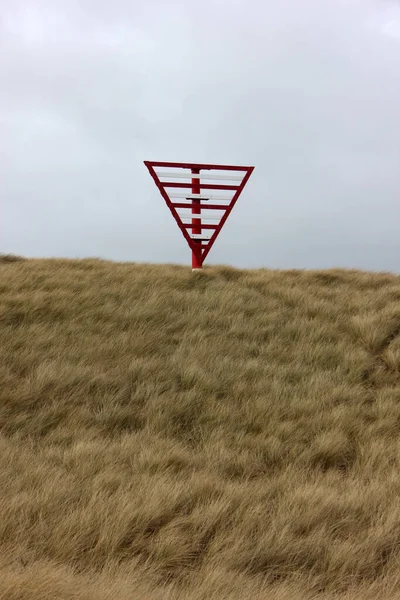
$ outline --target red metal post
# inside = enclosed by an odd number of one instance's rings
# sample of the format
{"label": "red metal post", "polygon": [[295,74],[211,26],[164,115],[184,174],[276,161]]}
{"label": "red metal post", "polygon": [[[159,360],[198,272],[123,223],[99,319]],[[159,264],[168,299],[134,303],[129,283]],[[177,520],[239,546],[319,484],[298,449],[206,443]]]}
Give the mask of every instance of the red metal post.
{"label": "red metal post", "polygon": [[[201,215],[200,199],[192,199],[192,234],[201,234],[201,217],[196,217],[193,215]],[[192,251],[192,270],[202,269],[202,262],[196,253]],[[200,178],[192,178],[192,194],[200,194]],[[198,168],[192,168],[192,175],[199,175],[200,171]],[[199,249],[199,254],[201,251],[201,240],[196,240],[196,245]]]}

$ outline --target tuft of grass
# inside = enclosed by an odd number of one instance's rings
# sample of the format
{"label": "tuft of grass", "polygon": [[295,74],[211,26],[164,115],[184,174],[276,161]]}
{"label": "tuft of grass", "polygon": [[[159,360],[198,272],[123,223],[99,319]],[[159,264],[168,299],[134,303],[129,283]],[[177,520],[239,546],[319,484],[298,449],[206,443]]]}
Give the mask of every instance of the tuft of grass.
{"label": "tuft of grass", "polygon": [[17,255],[0,253],[0,264],[12,263],[24,261],[26,260],[25,258]]}
{"label": "tuft of grass", "polygon": [[400,426],[400,278],[387,273],[374,274],[336,269],[328,271],[239,270],[224,266],[210,267],[195,275],[183,267],[113,263],[100,260],[27,260],[0,256],[3,265],[0,291],[0,597],[9,600],[92,599],[151,600],[260,599],[285,600],[367,600],[400,598],[398,569],[400,558],[400,457],[398,449]]}

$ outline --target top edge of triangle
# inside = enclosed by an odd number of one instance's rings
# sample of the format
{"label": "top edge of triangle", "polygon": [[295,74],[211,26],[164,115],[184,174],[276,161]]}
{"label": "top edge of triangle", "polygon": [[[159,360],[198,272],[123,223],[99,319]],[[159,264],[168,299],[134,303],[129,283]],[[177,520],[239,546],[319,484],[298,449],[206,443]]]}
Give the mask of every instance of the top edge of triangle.
{"label": "top edge of triangle", "polygon": [[152,167],[179,168],[201,169],[208,170],[223,170],[242,171],[245,173],[250,170],[254,170],[254,166],[235,165],[229,164],[220,164],[200,163],[178,162],[156,161],[144,161],[144,165]]}

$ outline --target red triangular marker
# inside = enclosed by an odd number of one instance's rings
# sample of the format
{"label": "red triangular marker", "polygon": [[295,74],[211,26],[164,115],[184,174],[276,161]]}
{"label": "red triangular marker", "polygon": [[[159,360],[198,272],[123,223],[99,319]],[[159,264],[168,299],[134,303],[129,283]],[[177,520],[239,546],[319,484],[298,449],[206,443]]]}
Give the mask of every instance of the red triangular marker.
{"label": "red triangular marker", "polygon": [[192,269],[201,269],[204,261],[233,208],[249,178],[254,168],[242,166],[143,161],[146,166],[189,245],[192,251]]}

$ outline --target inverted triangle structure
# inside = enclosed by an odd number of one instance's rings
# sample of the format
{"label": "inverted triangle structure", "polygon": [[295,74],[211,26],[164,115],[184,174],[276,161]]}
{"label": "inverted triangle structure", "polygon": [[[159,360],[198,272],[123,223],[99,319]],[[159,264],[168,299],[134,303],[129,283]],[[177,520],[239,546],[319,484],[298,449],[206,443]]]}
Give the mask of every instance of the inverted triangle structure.
{"label": "inverted triangle structure", "polygon": [[255,167],[185,163],[143,161],[146,166],[191,249],[193,254],[192,266],[200,268],[219,234]]}

